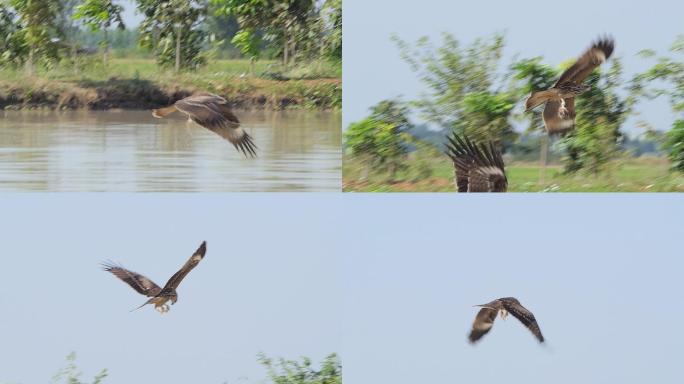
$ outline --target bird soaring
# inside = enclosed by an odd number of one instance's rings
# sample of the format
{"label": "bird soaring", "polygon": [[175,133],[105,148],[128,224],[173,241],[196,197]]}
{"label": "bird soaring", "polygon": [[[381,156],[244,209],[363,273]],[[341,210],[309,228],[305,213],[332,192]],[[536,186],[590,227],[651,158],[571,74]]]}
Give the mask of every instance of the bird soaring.
{"label": "bird soaring", "polygon": [[470,343],[474,344],[490,331],[498,314],[504,321],[509,312],[531,331],[540,343],[544,343],[544,338],[534,316],[531,312],[521,305],[517,299],[512,297],[507,297],[494,300],[489,303],[477,306],[482,308],[478,313],[473,323],[469,338]]}
{"label": "bird soaring", "polygon": [[575,107],[574,98],[590,89],[590,85],[582,84],[592,71],[608,59],[614,50],[614,40],[609,37],[604,37],[595,42],[585,53],[580,56],[574,64],[563,73],[553,87],[547,90],[534,91],[527,97],[525,104],[526,112],[542,104],[546,104],[542,115],[548,134],[561,134],[573,129],[575,124]]}
{"label": "bird soaring", "polygon": [[454,167],[455,181],[458,192],[505,192],[507,189],[507,178],[505,172],[504,163],[500,151],[496,149],[495,145],[490,141],[487,145],[474,143],[466,136],[460,137],[454,133],[448,137],[447,149],[446,154],[453,160]]}
{"label": "bird soaring", "polygon": [[176,111],[179,111],[187,115],[189,119],[219,135],[233,144],[237,150],[241,152],[246,156],[256,157],[256,146],[251,136],[240,127],[240,123],[238,119],[233,113],[224,98],[214,94],[205,93],[203,94],[193,95],[177,101],[173,105],[163,108],[157,109],[153,109],[153,116],[157,118],[162,118]]}
{"label": "bird soaring", "polygon": [[178,297],[176,290],[178,286],[184,278],[203,258],[206,252],[206,242],[202,242],[200,246],[183,266],[180,270],[175,273],[167,282],[163,288],[160,287],[147,277],[132,271],[126,269],[119,265],[108,262],[102,264],[104,270],[111,273],[115,276],[129,285],[139,293],[151,298],[140,306],[134,309],[138,309],[148,304],[154,304],[156,310],[163,314],[169,311],[170,307],[166,302],[171,301],[172,306],[177,301]]}

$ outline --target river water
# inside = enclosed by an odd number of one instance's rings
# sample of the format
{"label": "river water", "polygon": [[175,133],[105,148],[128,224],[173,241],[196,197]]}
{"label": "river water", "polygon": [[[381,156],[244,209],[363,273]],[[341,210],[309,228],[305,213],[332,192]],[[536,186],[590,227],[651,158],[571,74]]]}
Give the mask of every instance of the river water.
{"label": "river water", "polygon": [[218,135],[187,120],[177,113],[164,119],[154,119],[149,111],[0,111],[0,191],[166,191],[170,192],[271,191],[341,191],[341,114],[333,112],[287,111],[236,111],[244,129],[252,135],[259,149],[257,158],[246,158]]}

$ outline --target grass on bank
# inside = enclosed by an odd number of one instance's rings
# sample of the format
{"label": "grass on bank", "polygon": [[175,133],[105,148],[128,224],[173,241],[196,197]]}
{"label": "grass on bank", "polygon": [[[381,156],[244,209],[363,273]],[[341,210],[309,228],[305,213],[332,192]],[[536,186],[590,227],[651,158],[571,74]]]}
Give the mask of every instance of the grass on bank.
{"label": "grass on bank", "polygon": [[276,108],[297,107],[323,109],[341,108],[342,89],[340,65],[324,61],[319,61],[284,70],[275,61],[256,61],[254,69],[255,77],[250,74],[251,66],[249,60],[214,60],[197,70],[175,74],[172,70],[160,69],[152,58],[111,58],[108,67],[104,68],[101,62],[93,56],[80,63],[77,71],[72,65],[59,65],[49,70],[39,69],[34,76],[28,77],[23,69],[0,68],[0,101],[5,100],[4,104],[43,105],[59,108],[70,108],[87,106],[93,97],[102,96],[102,89],[107,89],[109,93],[115,92],[118,98],[140,98],[137,88],[150,87],[149,93],[157,92],[166,95],[182,92],[209,91],[225,96],[230,100],[245,107],[264,106]]}
{"label": "grass on bank", "polygon": [[[612,162],[606,171],[597,175],[580,174],[572,175],[563,175],[561,165],[548,165],[544,182],[540,182],[540,166],[535,163],[512,162],[506,166],[509,192],[684,192],[684,175],[669,171],[669,163],[666,159],[654,158],[631,158]],[[371,171],[366,180],[362,180],[364,164],[358,160],[346,155],[343,166],[343,191],[348,192],[455,192],[453,181],[453,166],[448,160],[436,159],[432,160],[420,159],[411,159],[406,163],[413,164],[399,171],[394,181],[390,181],[388,173]]]}

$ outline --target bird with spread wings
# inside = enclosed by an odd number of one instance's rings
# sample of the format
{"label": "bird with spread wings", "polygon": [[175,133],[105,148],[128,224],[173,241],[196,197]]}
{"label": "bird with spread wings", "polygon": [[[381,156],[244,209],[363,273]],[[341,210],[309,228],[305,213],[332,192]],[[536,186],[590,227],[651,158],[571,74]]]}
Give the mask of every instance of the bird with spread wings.
{"label": "bird with spread wings", "polygon": [[520,303],[516,298],[510,297],[495,300],[486,304],[476,306],[482,308],[478,313],[473,323],[469,338],[470,343],[474,344],[490,331],[498,314],[504,321],[509,313],[519,320],[524,326],[528,328],[541,344],[545,340],[538,325],[534,315],[524,307]]}
{"label": "bird with spread wings", "polygon": [[153,116],[157,118],[162,118],[174,112],[179,111],[187,115],[189,119],[203,127],[208,129],[232,143],[238,151],[242,152],[246,156],[256,157],[256,147],[252,137],[246,131],[241,128],[239,119],[234,115],[227,102],[224,98],[214,94],[204,93],[186,97],[186,98],[176,101],[173,105],[163,108],[153,110]]}
{"label": "bird with spread wings", "polygon": [[170,300],[172,305],[176,303],[178,296],[176,290],[180,283],[191,270],[196,267],[203,258],[206,252],[206,242],[202,242],[200,246],[183,266],[180,270],[175,273],[167,282],[163,288],[160,287],[147,277],[110,262],[102,264],[104,270],[111,273],[118,278],[130,286],[139,293],[151,298],[141,305],[133,310],[136,310],[148,304],[154,304],[156,310],[163,314],[169,311],[170,307],[166,303]]}
{"label": "bird with spread wings", "polygon": [[575,97],[589,90],[590,86],[582,83],[593,71],[610,57],[614,49],[614,40],[609,37],[604,37],[595,42],[585,53],[581,55],[573,65],[563,72],[558,81],[551,88],[532,92],[525,101],[525,110],[529,111],[540,105],[545,104],[542,116],[548,134],[561,134],[573,129],[575,125]]}
{"label": "bird with spread wings", "polygon": [[453,133],[453,135],[447,137],[448,141],[446,154],[450,157],[454,165],[455,182],[458,192],[505,192],[507,189],[507,179],[505,171],[503,159],[500,151],[495,146],[491,141],[487,145],[474,143],[466,136],[461,137]]}

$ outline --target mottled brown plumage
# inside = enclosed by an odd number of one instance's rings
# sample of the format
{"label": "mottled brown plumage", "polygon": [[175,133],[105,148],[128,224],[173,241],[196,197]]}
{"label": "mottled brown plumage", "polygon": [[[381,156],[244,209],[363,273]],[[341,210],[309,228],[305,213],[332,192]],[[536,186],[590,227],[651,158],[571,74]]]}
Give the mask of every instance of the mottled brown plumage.
{"label": "mottled brown plumage", "polygon": [[217,134],[232,143],[238,151],[242,152],[246,156],[256,157],[256,146],[251,136],[240,127],[240,122],[228,105],[226,100],[218,95],[210,94],[197,94],[177,101],[172,105],[168,107],[153,110],[153,117],[162,118],[176,111],[179,111],[185,114],[193,121]]}
{"label": "mottled brown plumage", "polygon": [[491,142],[487,144],[475,144],[466,136],[460,137],[454,133],[452,136],[447,137],[448,141],[446,154],[451,158],[454,166],[455,181],[458,192],[505,192],[507,189],[507,181],[504,164],[500,151],[496,149],[495,145]]}
{"label": "mottled brown plumage", "polygon": [[165,302],[170,301],[174,305],[178,298],[176,290],[180,283],[191,270],[198,265],[203,258],[206,252],[206,242],[202,242],[200,246],[183,266],[180,270],[175,273],[167,282],[162,289],[150,279],[142,275],[110,262],[103,263],[103,269],[125,282],[139,293],[149,297],[149,300],[135,309],[138,309],[148,304],[155,304],[155,309],[162,313],[168,312],[169,307]]}
{"label": "mottled brown plumage", "polygon": [[610,57],[614,49],[614,40],[609,37],[604,37],[595,42],[584,54],[580,56],[574,64],[563,73],[553,87],[547,90],[534,91],[525,101],[526,112],[544,103],[545,105],[542,117],[548,134],[563,133],[574,128],[575,110],[574,98],[589,89],[591,87],[582,83],[594,69],[598,67]]}
{"label": "mottled brown plumage", "polygon": [[521,305],[517,299],[512,297],[507,297],[495,300],[489,303],[477,306],[482,308],[477,314],[472,326],[472,329],[469,335],[469,341],[474,344],[490,331],[498,313],[504,320],[509,312],[531,331],[540,343],[544,343],[544,338],[534,316],[531,312]]}

